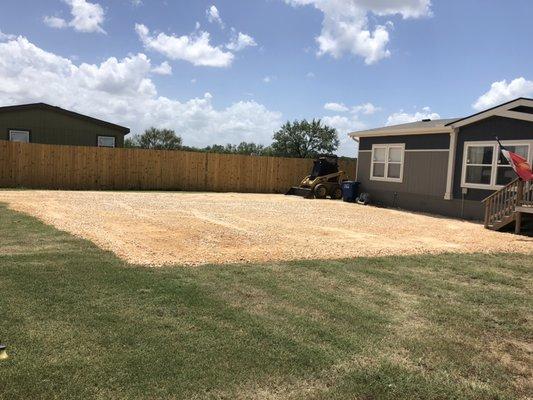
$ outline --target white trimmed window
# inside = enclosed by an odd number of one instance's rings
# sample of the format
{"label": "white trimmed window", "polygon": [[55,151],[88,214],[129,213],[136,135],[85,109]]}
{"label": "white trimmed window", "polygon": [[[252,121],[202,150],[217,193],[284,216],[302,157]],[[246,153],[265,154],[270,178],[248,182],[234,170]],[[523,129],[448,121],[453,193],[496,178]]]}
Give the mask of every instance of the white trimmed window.
{"label": "white trimmed window", "polygon": [[404,157],[405,145],[403,144],[381,144],[377,145],[373,145],[372,150],[371,168],[370,179],[373,180],[395,182],[402,182],[403,178]]}
{"label": "white trimmed window", "polygon": [[494,158],[496,151],[496,145],[492,144],[485,145],[465,145],[465,155],[463,184],[473,187],[478,185],[485,186],[491,186],[493,182],[492,182]]}
{"label": "white trimmed window", "polygon": [[[507,160],[499,150],[497,155],[499,156],[497,164],[496,181],[496,185],[500,186],[504,186],[516,179],[517,175]],[[530,148],[529,144],[507,145],[502,143],[506,149],[517,154],[530,161],[529,152],[530,154]]]}
{"label": "white trimmed window", "polygon": [[30,132],[26,130],[10,130],[9,133],[9,140],[15,142],[29,143],[30,141]]}
{"label": "white trimmed window", "polygon": [[98,136],[98,147],[105,147],[114,148],[115,146],[115,137],[109,136]]}
{"label": "white trimmed window", "polygon": [[[515,172],[501,153],[497,142],[465,142],[462,173],[462,187],[495,190],[500,188],[509,183],[517,177]],[[527,142],[513,142],[505,141],[501,144],[510,151],[519,154],[530,162],[531,158],[531,143]]]}

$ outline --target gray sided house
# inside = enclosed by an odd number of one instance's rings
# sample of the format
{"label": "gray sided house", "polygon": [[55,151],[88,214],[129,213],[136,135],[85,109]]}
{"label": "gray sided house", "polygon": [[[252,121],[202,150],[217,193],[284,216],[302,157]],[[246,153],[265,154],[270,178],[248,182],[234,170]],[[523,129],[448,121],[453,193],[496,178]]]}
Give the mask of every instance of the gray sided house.
{"label": "gray sided house", "polygon": [[356,132],[349,135],[359,142],[359,151],[357,179],[361,184],[361,190],[370,193],[373,202],[393,207],[477,220],[484,219],[485,209],[482,200],[515,179],[516,174],[501,155],[495,137],[499,138],[505,147],[525,157],[530,163],[533,159],[533,99],[520,98],[464,118],[429,120]]}
{"label": "gray sided house", "polygon": [[0,140],[59,145],[114,147],[124,147],[124,136],[130,132],[128,128],[43,103],[0,107]]}

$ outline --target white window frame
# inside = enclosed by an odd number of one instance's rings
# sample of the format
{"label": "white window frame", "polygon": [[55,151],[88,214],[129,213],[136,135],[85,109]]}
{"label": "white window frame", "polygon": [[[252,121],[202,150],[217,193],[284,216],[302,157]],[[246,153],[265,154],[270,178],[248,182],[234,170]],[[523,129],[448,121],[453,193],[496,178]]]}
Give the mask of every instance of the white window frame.
{"label": "white window frame", "polygon": [[[14,141],[13,138],[13,134],[26,134],[28,139],[27,142],[21,142],[24,143],[30,143],[30,131],[28,130],[16,129],[12,129],[10,130],[9,131],[9,141]],[[19,142],[21,141],[16,141]]]}
{"label": "white window frame", "polygon": [[[505,186],[503,185],[497,185],[496,183],[499,164],[498,163],[500,151],[499,144],[495,141],[464,141],[461,183],[461,187],[464,188],[483,189],[488,190],[498,190]],[[482,184],[466,183],[466,164],[468,152],[468,147],[493,147],[493,157],[491,167],[491,177],[490,184]],[[528,155],[527,159],[530,164],[533,157],[533,140],[507,140],[501,142],[504,147],[509,146],[528,146]]]}
{"label": "white window frame", "polygon": [[[116,146],[116,137],[112,136],[99,135],[97,139],[97,146],[100,147],[111,148],[115,148]],[[102,138],[109,139],[113,139],[113,144],[114,145],[110,146],[101,145],[100,140]]]}
{"label": "white window frame", "polygon": [[[379,181],[399,183],[403,183],[403,178],[405,155],[405,143],[391,143],[389,144],[374,144],[372,147],[371,157],[370,176],[370,180],[375,181]],[[390,160],[389,154],[391,148],[397,148],[401,149],[400,173],[400,178],[394,178],[388,177],[388,168]],[[374,171],[374,155],[375,149],[380,148],[385,148],[384,177],[377,177],[373,175]],[[397,162],[393,162],[393,164],[397,164]]]}

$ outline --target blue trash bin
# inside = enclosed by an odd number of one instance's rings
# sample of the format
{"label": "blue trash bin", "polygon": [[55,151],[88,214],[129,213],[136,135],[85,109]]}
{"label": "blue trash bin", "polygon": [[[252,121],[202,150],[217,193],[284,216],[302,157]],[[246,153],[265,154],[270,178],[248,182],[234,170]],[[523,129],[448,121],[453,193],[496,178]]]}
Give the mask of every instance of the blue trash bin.
{"label": "blue trash bin", "polygon": [[344,181],[341,185],[343,201],[348,202],[355,202],[357,197],[358,197],[359,191],[359,187],[360,183],[359,182],[351,181]]}

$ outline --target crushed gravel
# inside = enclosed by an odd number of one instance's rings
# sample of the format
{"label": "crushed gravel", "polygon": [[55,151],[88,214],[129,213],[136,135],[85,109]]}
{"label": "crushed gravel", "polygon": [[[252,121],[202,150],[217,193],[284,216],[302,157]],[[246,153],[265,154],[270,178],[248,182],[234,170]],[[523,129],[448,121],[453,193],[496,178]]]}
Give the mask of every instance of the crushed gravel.
{"label": "crushed gravel", "polygon": [[329,200],[308,200],[291,196],[256,194],[170,192],[86,192],[64,191],[0,191],[0,202],[7,203],[11,209],[30,214],[62,230],[92,241],[102,248],[111,251],[129,262],[155,266],[167,264],[195,265],[306,259],[330,259],[363,256],[405,255],[450,252],[512,252],[533,253],[533,238],[485,230],[481,224],[434,216],[390,209],[384,209]]}

